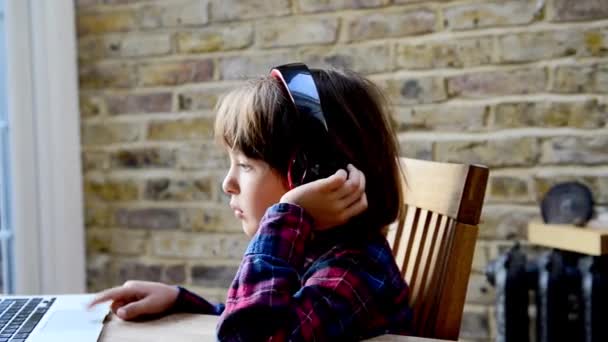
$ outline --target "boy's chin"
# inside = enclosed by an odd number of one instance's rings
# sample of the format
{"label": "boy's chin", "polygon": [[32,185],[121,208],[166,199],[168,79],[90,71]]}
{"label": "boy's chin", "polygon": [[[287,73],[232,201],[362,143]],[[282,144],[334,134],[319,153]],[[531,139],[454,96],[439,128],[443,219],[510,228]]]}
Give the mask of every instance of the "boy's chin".
{"label": "boy's chin", "polygon": [[256,232],[258,227],[256,226],[252,226],[251,224],[247,224],[247,222],[243,222],[242,224],[242,228],[244,232],[248,237],[252,237],[254,236]]}

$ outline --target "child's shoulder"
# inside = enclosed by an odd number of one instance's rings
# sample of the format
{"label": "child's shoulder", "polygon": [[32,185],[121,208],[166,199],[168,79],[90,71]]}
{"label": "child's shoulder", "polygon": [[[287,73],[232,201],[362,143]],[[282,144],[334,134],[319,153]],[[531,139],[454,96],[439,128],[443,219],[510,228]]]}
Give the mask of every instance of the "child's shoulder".
{"label": "child's shoulder", "polygon": [[362,261],[383,262],[393,258],[390,248],[385,238],[379,234],[374,234],[355,239],[346,239],[343,241],[336,243],[329,254],[330,257],[341,258],[358,260]]}
{"label": "child's shoulder", "polygon": [[386,277],[392,277],[400,273],[395,263],[392,253],[388,244],[383,236],[379,235],[377,236],[371,236],[364,239],[351,239],[344,241],[338,242],[332,246],[324,253],[314,260],[307,271],[308,275],[323,273],[326,271],[336,269],[348,270],[353,273]]}

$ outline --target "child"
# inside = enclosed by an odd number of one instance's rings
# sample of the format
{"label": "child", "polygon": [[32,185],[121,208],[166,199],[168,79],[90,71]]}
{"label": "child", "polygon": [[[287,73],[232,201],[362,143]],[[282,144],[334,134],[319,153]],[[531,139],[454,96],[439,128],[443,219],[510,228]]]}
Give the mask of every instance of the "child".
{"label": "child", "polygon": [[131,319],[148,314],[166,314],[172,312],[190,312],[221,315],[217,328],[219,340],[257,341],[262,340],[326,341],[363,339],[386,333],[402,333],[408,330],[411,317],[408,301],[408,289],[382,233],[383,229],[397,218],[402,204],[397,144],[380,93],[372,83],[354,73],[331,70],[309,70],[304,64],[290,64],[274,68],[270,75],[254,81],[227,94],[218,104],[215,134],[219,142],[228,148],[230,168],[222,185],[224,192],[231,196],[230,206],[241,221],[245,233],[252,238],[227,296],[226,304],[213,305],[184,288],[149,282],[127,282],[122,286],[100,292],[91,305],[112,299],[112,310],[123,319]]}

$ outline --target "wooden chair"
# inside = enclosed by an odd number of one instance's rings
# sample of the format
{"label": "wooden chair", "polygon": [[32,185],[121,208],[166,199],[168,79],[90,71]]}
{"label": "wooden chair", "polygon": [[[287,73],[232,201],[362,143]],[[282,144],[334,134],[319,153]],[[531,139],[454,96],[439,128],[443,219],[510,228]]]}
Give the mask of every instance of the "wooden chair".
{"label": "wooden chair", "polygon": [[414,312],[412,326],[412,334],[416,336],[455,340],[458,339],[466,292],[471,269],[479,222],[489,171],[484,166],[452,164],[400,158],[404,179],[403,193],[406,210],[400,219],[389,227],[387,238],[404,277],[410,287],[410,304]]}

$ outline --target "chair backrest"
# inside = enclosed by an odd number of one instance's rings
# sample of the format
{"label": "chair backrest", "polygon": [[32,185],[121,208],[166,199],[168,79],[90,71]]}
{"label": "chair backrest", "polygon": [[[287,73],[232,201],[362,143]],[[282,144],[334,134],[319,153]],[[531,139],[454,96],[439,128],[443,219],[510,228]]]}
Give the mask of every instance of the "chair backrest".
{"label": "chair backrest", "polygon": [[412,333],[417,336],[457,340],[459,333],[468,282],[470,275],[480,216],[489,172],[487,168],[482,166],[433,162],[404,158],[400,158],[403,175],[403,192],[405,207],[404,215],[389,227],[387,238],[403,275],[410,287],[410,304],[414,311],[412,326]]}

